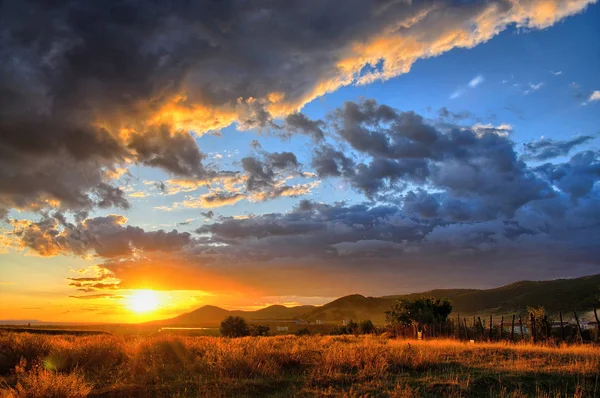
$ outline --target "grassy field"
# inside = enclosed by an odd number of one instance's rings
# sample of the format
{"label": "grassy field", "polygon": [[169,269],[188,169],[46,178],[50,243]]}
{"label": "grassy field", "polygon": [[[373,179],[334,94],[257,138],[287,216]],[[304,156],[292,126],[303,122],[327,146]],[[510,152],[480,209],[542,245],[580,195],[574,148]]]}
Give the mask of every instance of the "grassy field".
{"label": "grassy field", "polygon": [[587,397],[600,396],[600,348],[591,346],[544,347],[523,344],[489,343],[470,344],[451,340],[420,341],[392,339],[381,336],[284,336],[231,339],[216,337],[144,337],[37,335],[25,333],[1,333],[0,338],[0,397],[130,396],[279,396],[383,396],[404,397],[439,396],[558,397]]}

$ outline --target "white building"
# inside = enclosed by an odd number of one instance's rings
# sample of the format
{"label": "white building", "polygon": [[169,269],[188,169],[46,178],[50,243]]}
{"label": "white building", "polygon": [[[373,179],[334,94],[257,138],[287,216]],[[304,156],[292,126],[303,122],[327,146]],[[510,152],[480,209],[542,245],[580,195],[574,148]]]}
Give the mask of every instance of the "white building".
{"label": "white building", "polygon": [[317,320],[316,319],[315,324],[319,325],[323,325],[325,323],[321,320]]}
{"label": "white building", "polygon": [[287,332],[289,331],[289,327],[287,326],[277,326],[276,329],[277,332]]}

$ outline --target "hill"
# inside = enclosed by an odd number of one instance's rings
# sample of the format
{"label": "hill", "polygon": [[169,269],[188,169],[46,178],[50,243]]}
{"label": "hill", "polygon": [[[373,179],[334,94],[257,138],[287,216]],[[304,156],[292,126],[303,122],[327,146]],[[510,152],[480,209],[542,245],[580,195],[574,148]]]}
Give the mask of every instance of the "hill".
{"label": "hill", "polygon": [[216,326],[227,316],[241,316],[251,321],[292,320],[300,318],[310,321],[320,320],[326,322],[338,323],[345,319],[352,319],[356,320],[369,319],[381,325],[385,320],[385,311],[398,300],[407,299],[411,300],[424,296],[449,299],[453,306],[453,313],[459,313],[463,315],[505,314],[522,312],[528,306],[544,306],[549,312],[566,311],[589,311],[600,304],[600,274],[572,279],[561,279],[549,281],[521,281],[497,288],[491,289],[438,289],[424,292],[380,297],[367,297],[357,294],[342,297],[320,307],[310,306],[287,307],[280,305],[275,305],[255,311],[230,311],[214,306],[205,306],[191,312],[166,320],[151,322],[156,325],[203,326]]}
{"label": "hill", "polygon": [[211,327],[219,325],[222,320],[228,316],[240,316],[252,321],[294,320],[300,318],[317,307],[307,305],[292,307],[286,307],[282,305],[274,305],[255,311],[227,310],[211,305],[206,305],[188,313],[183,314],[173,318],[164,320],[149,322],[146,324],[151,324],[165,326],[188,326]]}

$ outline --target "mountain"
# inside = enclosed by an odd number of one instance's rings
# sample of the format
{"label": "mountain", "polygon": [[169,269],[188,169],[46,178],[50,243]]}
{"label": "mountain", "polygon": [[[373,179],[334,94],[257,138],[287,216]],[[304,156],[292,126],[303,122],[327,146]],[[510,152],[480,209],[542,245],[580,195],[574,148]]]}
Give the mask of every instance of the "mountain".
{"label": "mountain", "polygon": [[424,292],[380,297],[367,297],[357,294],[342,297],[320,307],[310,306],[287,307],[280,305],[275,305],[255,311],[230,311],[214,306],[205,306],[191,312],[166,320],[151,322],[156,325],[205,326],[216,326],[227,316],[241,316],[251,321],[290,320],[301,318],[310,321],[320,320],[326,322],[338,323],[345,319],[361,320],[369,319],[378,324],[384,323],[386,310],[398,300],[411,300],[424,296],[431,296],[442,299],[446,298],[453,304],[453,313],[464,315],[507,314],[518,313],[530,306],[544,306],[547,311],[554,313],[560,310],[570,314],[573,310],[580,311],[589,311],[595,306],[600,306],[600,274],[572,279],[561,279],[549,281],[521,281],[497,288],[491,289],[438,289]]}
{"label": "mountain", "polygon": [[148,322],[147,324],[166,326],[188,326],[211,327],[219,325],[222,320],[228,316],[240,316],[252,321],[285,320],[294,320],[300,318],[305,314],[316,308],[315,306],[305,305],[293,307],[286,307],[282,305],[274,305],[255,311],[245,311],[237,310],[231,311],[210,305],[206,305],[195,310],[170,319]]}

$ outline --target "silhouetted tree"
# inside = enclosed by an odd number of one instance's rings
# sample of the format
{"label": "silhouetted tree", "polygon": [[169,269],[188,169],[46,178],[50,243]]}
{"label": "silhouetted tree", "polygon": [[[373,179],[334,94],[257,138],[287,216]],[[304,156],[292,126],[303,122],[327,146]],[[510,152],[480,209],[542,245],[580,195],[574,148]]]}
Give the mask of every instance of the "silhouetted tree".
{"label": "silhouetted tree", "polygon": [[308,328],[300,328],[296,333],[297,336],[304,336],[312,334]]}
{"label": "silhouetted tree", "polygon": [[269,335],[270,327],[266,325],[252,325],[249,327],[250,333],[253,336],[267,336]]}
{"label": "silhouetted tree", "polygon": [[527,314],[533,314],[535,325],[535,340],[537,341],[551,337],[551,325],[553,321],[553,318],[548,317],[548,314],[543,306],[539,306],[535,307],[527,307]]}
{"label": "silhouetted tree", "polygon": [[446,299],[442,300],[431,297],[423,297],[415,300],[402,300],[391,306],[390,310],[386,311],[386,320],[389,325],[394,326],[407,326],[416,325],[419,331],[423,330],[423,325],[446,322],[452,310],[452,304]]}
{"label": "silhouetted tree", "polygon": [[245,319],[241,317],[237,316],[229,316],[221,322],[220,329],[221,335],[228,337],[241,337],[250,335],[250,329]]}
{"label": "silhouetted tree", "polygon": [[375,327],[371,320],[364,320],[359,323],[359,329],[361,334],[370,334],[374,333],[375,329]]}

